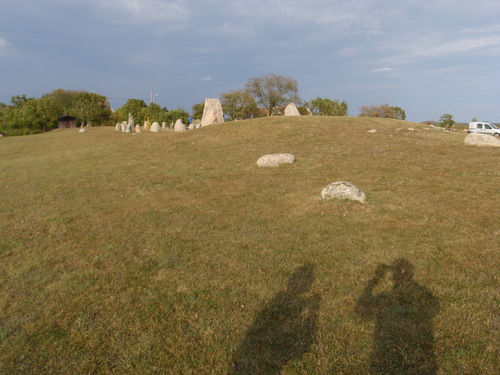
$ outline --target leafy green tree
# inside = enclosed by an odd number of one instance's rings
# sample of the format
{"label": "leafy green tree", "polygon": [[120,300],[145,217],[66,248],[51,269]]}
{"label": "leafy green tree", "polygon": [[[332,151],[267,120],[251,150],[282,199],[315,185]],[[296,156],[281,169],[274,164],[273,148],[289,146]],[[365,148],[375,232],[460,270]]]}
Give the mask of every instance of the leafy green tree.
{"label": "leafy green tree", "polygon": [[26,102],[32,98],[27,98],[25,94],[21,95],[19,95],[11,97],[11,103],[14,108],[19,108],[23,106]]}
{"label": "leafy green tree", "polygon": [[301,116],[308,116],[313,114],[307,106],[298,106],[297,108]]}
{"label": "leafy green tree", "polygon": [[183,109],[180,108],[176,110],[171,110],[167,112],[165,117],[163,121],[167,122],[167,124],[175,123],[178,119],[181,119],[184,124],[188,124],[189,122],[189,116],[188,112]]}
{"label": "leafy green tree", "polygon": [[92,93],[62,90],[58,89],[49,94],[45,94],[40,98],[29,98],[24,95],[19,95],[11,97],[11,105],[4,108],[0,112],[2,115],[0,119],[0,130],[10,135],[18,135],[42,132],[57,126],[58,117],[66,114],[75,116],[80,121],[90,122],[99,125],[104,125],[108,124],[111,117],[111,109],[108,102],[104,96]]}
{"label": "leafy green tree", "polygon": [[231,91],[225,93],[221,95],[221,103],[224,114],[229,116],[231,120],[242,119],[248,119],[246,118],[257,116],[258,108],[256,103],[254,97],[247,92],[243,91]]}
{"label": "leafy green tree", "polygon": [[0,102],[0,129],[2,129],[3,120],[4,116],[4,111],[5,113],[8,107],[7,104],[3,103]]}
{"label": "leafy green tree", "polygon": [[298,94],[298,82],[292,78],[273,74],[249,79],[245,86],[245,91],[255,98],[256,102],[266,108],[270,116],[276,106],[284,106],[292,102],[296,104],[301,104],[301,100]]}
{"label": "leafy green tree", "polygon": [[404,120],[406,119],[406,115],[405,111],[402,108],[395,106],[390,107],[393,109],[396,115],[396,119]]}
{"label": "leafy green tree", "polygon": [[344,101],[340,102],[339,99],[333,100],[326,98],[319,97],[306,103],[306,107],[308,107],[314,115],[319,116],[348,116],[348,104]]}
{"label": "leafy green tree", "polygon": [[127,121],[129,113],[133,116],[136,123],[141,123],[145,121],[141,114],[144,109],[148,107],[146,103],[141,99],[128,99],[126,103],[115,111],[115,114],[118,122]]}
{"label": "leafy green tree", "polygon": [[167,108],[163,108],[159,105],[155,103],[151,102],[149,106],[141,109],[138,115],[133,117],[137,123],[141,123],[149,119],[151,123],[155,121],[161,124],[166,118],[168,112]]}
{"label": "leafy green tree", "polygon": [[205,104],[205,102],[201,102],[201,103],[194,104],[192,107],[192,112],[194,120],[195,119],[201,119],[203,115]]}
{"label": "leafy green tree", "polygon": [[31,109],[30,113],[31,119],[34,129],[39,130],[43,132],[49,129],[57,128],[58,108],[53,98],[49,97],[42,97],[42,98],[27,102],[26,106]]}
{"label": "leafy green tree", "polygon": [[372,105],[361,105],[360,110],[359,117],[374,117],[389,118],[396,119],[397,115],[396,111],[388,104],[383,104],[378,106]]}
{"label": "leafy green tree", "polygon": [[57,115],[59,116],[67,114],[72,110],[74,98],[77,93],[76,91],[65,90],[61,89],[57,89],[48,94],[43,95],[42,97],[49,97],[53,99],[57,108],[59,113]]}
{"label": "leafy green tree", "polygon": [[455,120],[454,122],[453,117],[451,114],[444,114],[440,117],[439,121],[441,126],[446,128],[455,124]]}
{"label": "leafy green tree", "polygon": [[170,111],[166,108],[152,102],[149,106],[141,99],[129,99],[124,105],[116,110],[115,114],[117,122],[127,121],[130,112],[134,118],[136,124],[143,124],[148,118],[151,123],[156,122],[160,123],[165,122],[168,124],[175,121],[180,118],[184,123],[188,123],[189,119],[189,115],[184,109],[170,110]]}
{"label": "leafy green tree", "polygon": [[32,98],[28,98],[24,95],[20,96],[14,97],[12,101],[13,105],[7,108],[3,116],[3,127],[11,130],[10,134],[30,134],[44,131],[57,126],[57,111],[54,100],[48,97],[39,99]]}
{"label": "leafy green tree", "polygon": [[98,94],[85,92],[76,92],[73,99],[73,107],[69,114],[71,114],[79,119],[83,124],[84,122],[98,125],[107,124],[111,116],[111,109],[107,101],[106,97]]}

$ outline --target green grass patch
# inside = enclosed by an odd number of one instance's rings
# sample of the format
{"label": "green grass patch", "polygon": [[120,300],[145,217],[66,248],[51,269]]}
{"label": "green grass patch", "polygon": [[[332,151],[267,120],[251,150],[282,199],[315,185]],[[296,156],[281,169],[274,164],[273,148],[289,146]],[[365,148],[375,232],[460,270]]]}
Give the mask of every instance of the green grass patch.
{"label": "green grass patch", "polygon": [[[443,373],[494,374],[498,371],[500,200],[498,150],[463,146],[464,132],[446,133],[417,124],[394,120],[362,118],[290,118],[278,117],[212,125],[195,131],[131,134],[120,133],[111,128],[90,128],[85,134],[72,129],[22,137],[2,138],[0,151],[0,373],[17,374],[279,374]],[[367,204],[345,201],[319,201],[319,193],[329,182],[348,180],[367,194]],[[266,153],[292,152],[298,160],[293,164],[269,169],[256,167],[256,160]],[[391,267],[367,293],[380,264],[392,265],[402,258],[412,267],[411,278],[397,284],[399,274]]]}

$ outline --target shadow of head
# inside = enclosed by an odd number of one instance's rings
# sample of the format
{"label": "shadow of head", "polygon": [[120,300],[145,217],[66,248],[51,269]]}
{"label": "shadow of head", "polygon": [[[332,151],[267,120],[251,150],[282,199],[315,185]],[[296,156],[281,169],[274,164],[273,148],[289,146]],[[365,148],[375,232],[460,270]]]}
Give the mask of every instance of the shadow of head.
{"label": "shadow of head", "polygon": [[392,269],[393,278],[395,286],[400,286],[408,283],[413,280],[414,272],[414,268],[412,264],[408,260],[404,258],[398,258],[393,262]]}
{"label": "shadow of head", "polygon": [[315,277],[314,273],[315,267],[313,263],[308,263],[296,269],[294,273],[290,277],[287,286],[287,291],[295,295],[299,295],[307,292],[311,287],[314,281]]}

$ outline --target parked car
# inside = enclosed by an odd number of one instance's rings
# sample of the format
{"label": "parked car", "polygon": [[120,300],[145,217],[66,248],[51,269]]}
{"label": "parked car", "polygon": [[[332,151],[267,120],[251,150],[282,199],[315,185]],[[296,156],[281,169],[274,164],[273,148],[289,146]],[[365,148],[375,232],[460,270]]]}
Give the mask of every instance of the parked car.
{"label": "parked car", "polygon": [[497,126],[490,122],[486,122],[484,121],[482,122],[470,122],[469,125],[468,129],[468,133],[478,133],[487,134],[495,136],[500,137],[500,130]]}

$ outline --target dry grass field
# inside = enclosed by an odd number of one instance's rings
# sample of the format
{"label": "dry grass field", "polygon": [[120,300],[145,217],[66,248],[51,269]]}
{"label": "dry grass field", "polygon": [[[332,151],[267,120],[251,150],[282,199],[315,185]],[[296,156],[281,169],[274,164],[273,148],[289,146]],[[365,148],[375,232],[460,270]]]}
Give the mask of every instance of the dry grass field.
{"label": "dry grass field", "polygon": [[[395,120],[360,118],[280,118],[250,120],[209,126],[195,131],[131,134],[120,133],[111,128],[90,128],[84,133],[71,129],[30,136],[2,138],[0,147],[0,374],[497,374],[499,369],[500,189],[499,149],[463,146],[464,132],[446,133],[417,124]],[[367,203],[319,200],[320,191],[331,182],[348,180],[366,193]],[[276,168],[256,168],[256,160],[265,153],[294,153],[297,163]]]}

